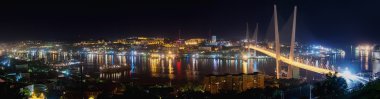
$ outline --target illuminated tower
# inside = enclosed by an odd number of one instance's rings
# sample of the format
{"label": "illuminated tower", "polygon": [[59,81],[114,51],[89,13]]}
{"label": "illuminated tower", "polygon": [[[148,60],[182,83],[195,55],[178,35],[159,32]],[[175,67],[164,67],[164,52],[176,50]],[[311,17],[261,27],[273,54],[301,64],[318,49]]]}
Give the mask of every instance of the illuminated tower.
{"label": "illuminated tower", "polygon": [[[249,43],[249,26],[247,21],[246,26],[246,46],[247,46],[251,45]],[[245,58],[249,58],[251,56],[250,53],[250,48],[247,47],[247,57]]]}
{"label": "illuminated tower", "polygon": [[248,45],[249,39],[249,26],[247,21],[246,26],[246,39],[245,39]]}
{"label": "illuminated tower", "polygon": [[[253,44],[256,45],[257,45],[258,41],[257,37],[258,33],[258,24],[257,22],[256,26],[253,36],[253,40],[254,40]],[[253,57],[257,57],[256,54],[256,50],[254,50],[253,55]]]}
{"label": "illuminated tower", "polygon": [[[294,59],[294,54],[295,44],[295,40],[296,24],[297,8],[297,6],[294,7],[293,21],[292,28],[291,40],[290,51],[289,58],[292,62]],[[288,78],[297,78],[301,77],[299,75],[299,68],[289,65],[288,70]]]}
{"label": "illuminated tower", "polygon": [[276,60],[276,77],[278,80],[281,76],[280,67],[280,45],[279,34],[278,25],[277,12],[276,5],[274,5],[274,23],[275,27],[274,25],[275,33],[275,44]]}

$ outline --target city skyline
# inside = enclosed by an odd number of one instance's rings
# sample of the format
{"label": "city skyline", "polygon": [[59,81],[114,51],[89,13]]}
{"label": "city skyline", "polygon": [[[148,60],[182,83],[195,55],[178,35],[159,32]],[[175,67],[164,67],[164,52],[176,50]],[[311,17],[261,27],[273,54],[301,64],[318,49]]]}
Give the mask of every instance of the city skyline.
{"label": "city skyline", "polygon": [[211,0],[207,1],[150,1],[113,3],[103,2],[50,3],[14,4],[0,4],[0,97],[6,97],[36,99],[114,99],[139,97],[145,99],[196,99],[241,98],[286,99],[355,99],[360,98],[376,99],[380,97],[378,93],[380,86],[380,41],[376,38],[380,36],[377,32],[380,14],[377,7],[380,1],[328,0],[262,0],[230,1]]}

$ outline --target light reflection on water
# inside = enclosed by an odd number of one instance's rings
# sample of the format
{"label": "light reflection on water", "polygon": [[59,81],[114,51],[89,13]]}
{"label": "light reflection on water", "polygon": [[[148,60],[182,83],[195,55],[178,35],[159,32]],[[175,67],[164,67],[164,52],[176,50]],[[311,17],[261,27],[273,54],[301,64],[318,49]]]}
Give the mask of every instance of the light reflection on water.
{"label": "light reflection on water", "polygon": [[[79,55],[66,52],[62,52],[55,54],[44,52],[34,52],[36,53],[22,54],[17,54],[33,60],[36,59],[42,59],[48,63],[58,63],[75,58],[84,62],[84,69],[85,73],[93,74],[93,77],[98,77],[102,79],[108,79],[124,81],[140,79],[141,80],[147,80],[156,78],[165,79],[176,81],[190,81],[201,80],[205,75],[212,74],[233,74],[246,73],[261,72],[267,75],[275,76],[275,64],[273,59],[250,59],[246,61],[235,59],[222,59],[214,58],[216,59],[189,58],[153,58],[141,55],[136,56],[122,55],[109,55],[87,54]],[[342,68],[349,67],[352,72],[372,71],[372,66],[376,67],[380,66],[379,60],[372,60],[371,56],[371,52],[359,51],[353,51],[344,56],[332,55],[330,57],[318,59],[312,62],[318,66],[322,66],[322,64],[338,67],[337,69]],[[115,68],[117,67],[124,69],[120,69],[112,70],[105,72],[100,71],[101,68]],[[307,74],[309,73],[301,73],[301,75]]]}
{"label": "light reflection on water", "polygon": [[[109,79],[120,80],[137,79],[141,79],[160,78],[172,80],[184,80],[191,81],[198,80],[202,79],[204,75],[213,74],[218,75],[223,74],[227,74],[252,73],[256,71],[267,73],[270,75],[273,75],[274,68],[264,68],[267,67],[274,66],[273,59],[250,59],[247,61],[240,60],[218,59],[210,59],[188,58],[152,58],[144,56],[128,56],[102,55],[98,55],[95,57],[86,57],[88,58],[107,57],[109,62],[101,63],[85,63],[87,64],[91,64],[102,67],[103,66],[110,66],[114,65],[127,66],[128,70],[122,71],[106,72],[100,73],[100,78]],[[114,60],[110,60],[110,57],[117,58]],[[101,59],[103,58],[96,58]],[[103,60],[96,60],[101,61]],[[88,61],[86,62],[92,62]],[[87,59],[88,60],[92,59]]]}

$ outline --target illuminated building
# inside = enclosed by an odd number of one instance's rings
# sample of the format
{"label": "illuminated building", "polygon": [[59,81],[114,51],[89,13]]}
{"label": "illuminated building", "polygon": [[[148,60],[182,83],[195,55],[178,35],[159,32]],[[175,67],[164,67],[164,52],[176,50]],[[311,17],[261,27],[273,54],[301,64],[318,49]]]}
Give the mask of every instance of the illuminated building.
{"label": "illuminated building", "polygon": [[217,45],[218,44],[216,36],[212,36],[211,39],[211,41],[209,45]]}
{"label": "illuminated building", "polygon": [[379,60],[380,58],[380,46],[378,45],[374,47],[373,52],[373,58],[377,60]]}
{"label": "illuminated building", "polygon": [[46,99],[45,95],[42,93],[40,95],[36,95],[33,91],[32,94],[29,98],[30,99]]}
{"label": "illuminated building", "polygon": [[222,92],[223,91],[232,91],[241,92],[245,91],[249,89],[258,88],[264,88],[264,75],[258,72],[254,72],[256,73],[248,74],[236,74],[230,75],[232,74],[222,75],[214,75],[206,76],[204,79],[204,87],[205,91],[207,91],[213,94]]}
{"label": "illuminated building", "polygon": [[95,45],[107,45],[108,42],[107,42],[103,40],[99,40],[97,41],[82,41],[78,43],[74,43],[74,46],[82,46]]}
{"label": "illuminated building", "polygon": [[203,42],[205,41],[205,39],[199,38],[192,38],[194,39],[190,39],[185,41],[185,45],[198,45]]}
{"label": "illuminated building", "polygon": [[216,43],[216,36],[212,36],[211,44],[212,43]]}
{"label": "illuminated building", "polygon": [[372,53],[373,55],[373,62],[372,60],[373,64],[372,69],[372,73],[376,75],[376,76],[380,76],[375,74],[379,74],[380,72],[380,46],[378,45],[376,46],[375,46]]}
{"label": "illuminated building", "polygon": [[210,46],[201,46],[197,48],[199,49],[197,50],[204,51],[212,51],[212,47]]}
{"label": "illuminated building", "polygon": [[139,37],[132,37],[130,38],[124,39],[120,39],[113,42],[115,44],[133,45],[162,45],[164,44],[164,40],[166,39],[162,38],[155,38]]}
{"label": "illuminated building", "polygon": [[273,49],[275,45],[273,42],[268,42],[267,46],[269,47],[267,48]]}

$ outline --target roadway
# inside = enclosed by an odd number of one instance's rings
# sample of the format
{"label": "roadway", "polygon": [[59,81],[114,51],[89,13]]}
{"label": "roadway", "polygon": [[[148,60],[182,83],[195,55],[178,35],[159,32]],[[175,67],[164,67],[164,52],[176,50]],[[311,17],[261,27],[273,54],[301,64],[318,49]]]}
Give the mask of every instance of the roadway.
{"label": "roadway", "polygon": [[[334,73],[336,72],[328,69],[321,68],[314,66],[303,63],[297,62],[298,61],[293,61],[286,57],[282,56],[280,56],[280,61],[290,65],[293,66],[304,69],[306,70],[315,72],[321,74]],[[253,49],[267,55],[268,56],[275,58],[276,58],[276,56],[275,52],[272,51],[268,49],[259,47],[257,46],[252,46],[252,45],[248,47],[251,49]],[[341,76],[341,73],[338,73],[337,76]]]}

